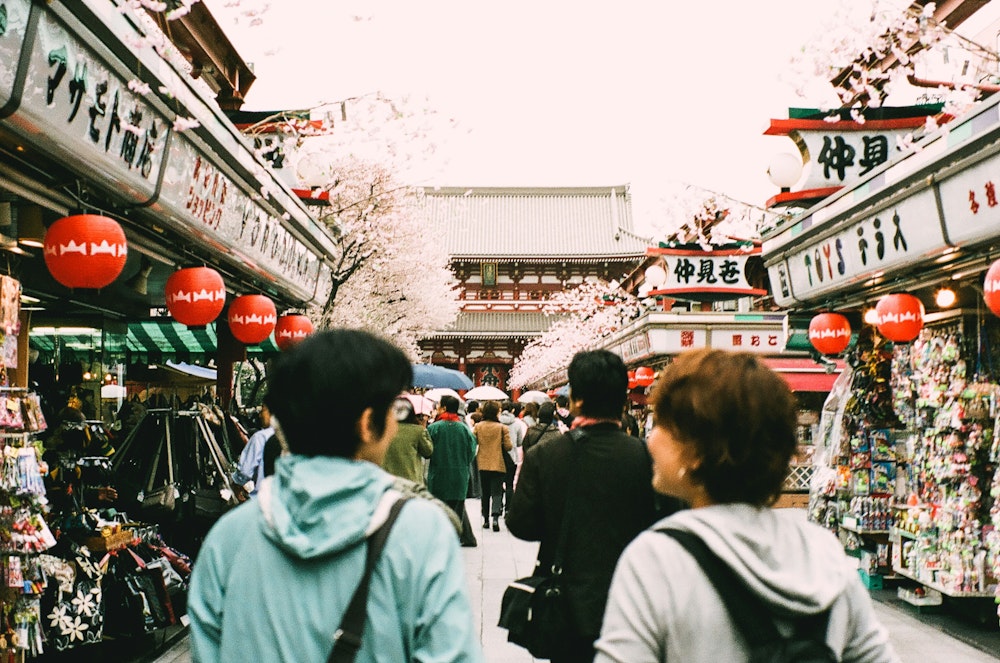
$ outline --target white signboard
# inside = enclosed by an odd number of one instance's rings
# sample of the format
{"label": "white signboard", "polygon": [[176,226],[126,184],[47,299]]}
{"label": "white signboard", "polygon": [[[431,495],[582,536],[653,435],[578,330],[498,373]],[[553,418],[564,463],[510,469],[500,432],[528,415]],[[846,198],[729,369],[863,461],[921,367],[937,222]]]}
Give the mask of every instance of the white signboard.
{"label": "white signboard", "polygon": [[1000,234],[1000,171],[1000,156],[993,155],[982,162],[964,170],[940,182],[939,188],[948,238],[955,246],[995,238]]}
{"label": "white signboard", "polygon": [[804,143],[799,146],[806,160],[804,171],[805,178],[796,185],[797,190],[817,189],[850,185],[899,154],[898,138],[914,132],[913,128],[873,131],[797,130],[793,133]]}
{"label": "white signboard", "polygon": [[[2,13],[2,22],[0,22],[0,110],[10,101],[15,87],[15,78],[22,48],[27,30],[28,18],[31,4],[29,0],[2,0],[0,6]],[[0,113],[1,118],[5,113]]]}
{"label": "white signboard", "polygon": [[669,249],[649,250],[662,256],[666,278],[664,283],[654,287],[650,294],[707,294],[711,295],[730,294],[735,296],[768,294],[765,290],[753,288],[746,279],[746,262],[751,255],[759,255],[760,248],[750,252],[735,250],[704,251]]}

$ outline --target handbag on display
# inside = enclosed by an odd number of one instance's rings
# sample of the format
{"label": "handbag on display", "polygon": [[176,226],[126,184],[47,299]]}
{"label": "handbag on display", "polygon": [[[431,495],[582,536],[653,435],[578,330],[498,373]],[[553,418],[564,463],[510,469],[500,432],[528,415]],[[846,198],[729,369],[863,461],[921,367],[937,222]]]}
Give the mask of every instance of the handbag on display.
{"label": "handbag on display", "polygon": [[[173,453],[171,437],[171,429],[169,424],[165,429],[151,467],[146,488],[139,496],[143,511],[147,513],[159,514],[173,512],[176,505],[176,501],[179,491],[175,483],[173,460]],[[167,478],[166,484],[154,488],[160,456],[164,448],[166,449]]]}
{"label": "handbag on display", "polygon": [[[575,503],[573,491],[567,489],[566,506],[552,565],[548,571],[517,579],[509,584],[502,597],[498,625],[508,630],[508,640],[525,648],[536,658],[548,658],[564,650],[566,641],[572,636],[573,632],[569,601],[566,595],[563,573],[563,565]],[[571,430],[569,435],[575,447],[585,434],[583,427]],[[574,448],[572,464],[568,476],[573,476],[580,451]]]}

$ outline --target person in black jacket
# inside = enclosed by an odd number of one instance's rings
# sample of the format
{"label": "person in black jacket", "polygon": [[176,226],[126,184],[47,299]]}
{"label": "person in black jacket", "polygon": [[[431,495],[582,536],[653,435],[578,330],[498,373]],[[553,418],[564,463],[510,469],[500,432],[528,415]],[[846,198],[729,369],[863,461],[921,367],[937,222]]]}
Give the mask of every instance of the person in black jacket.
{"label": "person in black jacket", "polygon": [[644,443],[619,430],[627,391],[627,371],[621,359],[610,351],[600,350],[576,353],[569,366],[570,400],[574,428],[584,427],[585,436],[575,441],[569,433],[530,448],[527,452],[506,520],[507,528],[519,539],[540,542],[536,573],[549,573],[562,526],[570,527],[563,565],[563,571],[575,636],[562,644],[562,654],[551,659],[554,663],[591,661],[595,655],[593,645],[599,634],[611,579],[617,560],[628,543],[661,515],[656,512],[651,460]]}

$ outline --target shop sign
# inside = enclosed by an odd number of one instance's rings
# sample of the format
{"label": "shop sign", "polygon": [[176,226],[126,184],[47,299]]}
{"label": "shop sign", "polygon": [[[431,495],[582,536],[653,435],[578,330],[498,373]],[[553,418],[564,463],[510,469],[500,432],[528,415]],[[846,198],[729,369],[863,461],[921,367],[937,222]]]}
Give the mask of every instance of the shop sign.
{"label": "shop sign", "polygon": [[650,345],[650,355],[675,355],[682,352],[706,347],[734,351],[767,354],[777,353],[784,350],[785,335],[781,329],[753,328],[722,328],[714,327],[708,328],[698,325],[686,326],[682,323],[668,328],[656,328],[648,330]]}
{"label": "shop sign", "polygon": [[798,130],[793,132],[805,160],[805,179],[795,188],[803,190],[838,187],[854,182],[899,154],[898,140],[907,134],[913,134],[914,128],[903,128],[874,131]]}
{"label": "shop sign", "polygon": [[779,330],[745,329],[711,329],[711,348],[739,352],[770,354],[784,351],[784,334]]}
{"label": "shop sign", "polygon": [[[128,80],[104,64],[91,47],[66,30],[50,12],[39,7],[34,10],[40,14],[27,59],[27,72],[20,103],[8,122],[47,152],[61,157],[67,164],[136,201],[152,199],[170,128],[165,118],[128,87]],[[9,97],[21,56],[19,46],[25,35],[28,2],[5,0],[0,5],[7,15],[6,29],[0,33],[0,90]]]}
{"label": "shop sign", "polygon": [[651,354],[649,338],[645,332],[642,332],[627,339],[621,344],[619,353],[626,364],[647,357]]}
{"label": "shop sign", "polygon": [[1000,221],[1000,204],[998,204],[998,189],[1000,185],[1000,155],[995,155],[940,182],[939,187],[947,237],[952,244],[959,245],[996,238]]}
{"label": "shop sign", "polygon": [[648,254],[661,255],[666,278],[663,284],[655,287],[650,294],[660,295],[685,294],[730,294],[736,297],[746,295],[766,295],[768,291],[752,287],[746,277],[746,267],[749,256],[760,256],[760,247],[755,247],[748,251],[737,249],[720,250],[682,249],[669,248],[649,250]]}
{"label": "shop sign", "polygon": [[932,189],[925,189],[875,213],[868,212],[836,233],[801,242],[800,248],[790,251],[784,259],[768,268],[774,299],[781,307],[839,290],[850,284],[912,264],[921,258],[944,250],[947,246],[942,230]]}

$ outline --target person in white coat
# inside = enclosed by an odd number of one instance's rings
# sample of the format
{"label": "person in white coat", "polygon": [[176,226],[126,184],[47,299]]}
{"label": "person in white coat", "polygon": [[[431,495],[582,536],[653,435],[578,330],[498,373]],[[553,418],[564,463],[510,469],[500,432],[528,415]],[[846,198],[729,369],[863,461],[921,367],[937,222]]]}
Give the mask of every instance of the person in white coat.
{"label": "person in white coat", "polygon": [[834,534],[786,510],[768,508],[779,496],[796,444],[796,403],[785,382],[751,354],[706,349],[682,354],[664,371],[651,398],[656,424],[647,442],[653,461],[653,487],[657,492],[682,499],[692,506],[660,521],[634,539],[617,562],[594,661],[632,663],[660,662],[713,663],[747,660],[748,646],[726,610],[727,597],[720,596],[693,556],[679,542],[657,530],[683,530],[698,536],[769,608],[778,632],[786,636],[800,619],[828,613],[825,643],[842,662],[895,663],[899,659],[875,615],[867,592]]}

